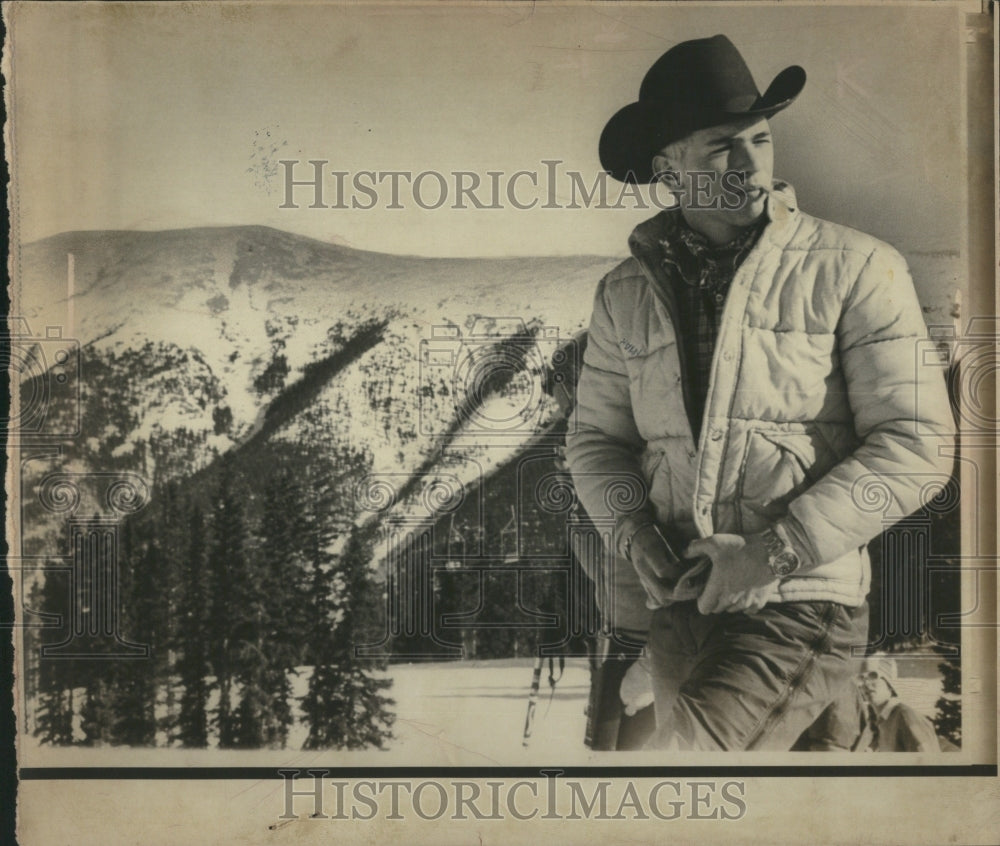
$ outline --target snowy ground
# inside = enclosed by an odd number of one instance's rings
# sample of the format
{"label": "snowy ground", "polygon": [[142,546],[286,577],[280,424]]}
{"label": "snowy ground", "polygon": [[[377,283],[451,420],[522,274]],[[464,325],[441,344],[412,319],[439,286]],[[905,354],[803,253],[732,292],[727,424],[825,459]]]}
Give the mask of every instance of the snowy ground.
{"label": "snowy ground", "polygon": [[[550,695],[547,661],[543,670],[533,731],[527,748],[522,740],[532,674],[532,659],[392,665],[390,669],[396,717],[393,739],[387,752],[334,753],[297,751],[306,735],[302,729],[294,731],[286,751],[239,752],[216,750],[98,748],[94,749],[40,747],[33,738],[23,738],[19,759],[20,766],[313,766],[463,766],[467,767],[610,764],[624,764],[620,753],[593,753],[583,746],[589,675],[586,659],[567,659],[564,675]],[[901,678],[896,686],[903,700],[930,717],[942,687],[935,659],[904,658],[899,661]],[[761,762],[752,752],[741,756],[726,752],[726,763]],[[636,763],[664,763],[656,753],[641,753],[628,758]],[[296,680],[297,693],[303,693],[308,678],[304,672]],[[841,756],[826,755],[822,763],[834,763]],[[857,763],[857,756],[845,756],[845,763]],[[687,757],[676,763],[692,763]]]}
{"label": "snowy ground", "polygon": [[[525,749],[522,739],[532,672],[531,659],[520,660],[464,662],[457,664],[417,664],[393,666],[393,695],[397,702],[396,738],[392,749],[416,761],[438,761],[451,764],[508,764],[534,760],[562,762],[582,755],[596,758],[583,746],[590,673],[585,659],[570,659],[552,695],[548,683],[548,662],[544,664],[532,735]],[[936,660],[900,659],[900,677],[895,687],[903,700],[922,713],[932,716],[942,688]]]}
{"label": "snowy ground", "polygon": [[403,665],[392,667],[397,713],[393,749],[416,761],[431,760],[443,763],[488,765],[520,762],[538,757],[546,761],[563,760],[568,752],[586,752],[583,743],[586,721],[585,711],[589,688],[589,670],[585,659],[568,659],[563,676],[552,693],[548,681],[548,662],[544,665],[535,712],[534,726],[527,748],[522,744],[532,673],[531,659],[502,661],[480,661],[457,664]]}

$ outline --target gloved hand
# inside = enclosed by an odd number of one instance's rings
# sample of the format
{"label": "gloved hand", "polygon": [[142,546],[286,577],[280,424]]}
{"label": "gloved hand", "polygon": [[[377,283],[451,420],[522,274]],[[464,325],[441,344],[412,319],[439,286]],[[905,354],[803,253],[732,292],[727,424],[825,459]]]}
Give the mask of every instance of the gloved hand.
{"label": "gloved hand", "polygon": [[703,614],[742,612],[753,613],[762,609],[766,604],[769,596],[773,595],[778,580],[767,565],[768,553],[762,534],[743,536],[727,534],[717,534],[710,537],[693,541],[684,552],[689,555],[703,555],[711,559],[711,567],[706,584],[698,599],[698,609]]}
{"label": "gloved hand", "polygon": [[696,598],[704,586],[710,561],[706,556],[692,561],[679,558],[655,524],[649,523],[635,531],[628,545],[630,559],[647,594],[647,606],[651,609],[661,607],[669,602]]}
{"label": "gloved hand", "polygon": [[673,589],[683,573],[683,565],[666,541],[654,523],[648,523],[634,532],[628,545],[629,558],[647,594],[649,607],[660,607],[673,597]]}

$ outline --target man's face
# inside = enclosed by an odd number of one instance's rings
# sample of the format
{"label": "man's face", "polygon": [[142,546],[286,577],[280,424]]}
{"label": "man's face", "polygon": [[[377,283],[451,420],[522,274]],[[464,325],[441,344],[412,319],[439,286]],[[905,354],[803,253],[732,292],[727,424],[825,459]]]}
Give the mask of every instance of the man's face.
{"label": "man's face", "polygon": [[865,696],[876,707],[880,706],[891,698],[892,692],[886,680],[874,672],[869,672],[862,677],[862,685]]}
{"label": "man's face", "polygon": [[[767,119],[748,118],[695,132],[683,142],[683,154],[680,162],[671,162],[661,155],[654,158],[654,167],[658,172],[670,169],[678,172],[679,182],[677,189],[680,204],[689,218],[693,216],[718,227],[743,228],[755,222],[764,211],[768,191],[771,186],[773,166],[773,152],[771,131]],[[734,188],[742,182],[746,194],[745,199]]]}

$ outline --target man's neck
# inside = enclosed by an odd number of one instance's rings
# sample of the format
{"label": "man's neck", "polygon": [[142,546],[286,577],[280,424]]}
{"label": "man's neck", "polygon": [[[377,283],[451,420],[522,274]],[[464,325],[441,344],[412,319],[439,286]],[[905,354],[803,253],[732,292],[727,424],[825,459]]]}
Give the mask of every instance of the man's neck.
{"label": "man's neck", "polygon": [[685,221],[690,228],[702,235],[714,246],[720,246],[730,243],[748,229],[759,222],[761,218],[745,226],[736,226],[719,219],[717,215],[702,215],[696,210],[692,210],[682,207],[681,212]]}

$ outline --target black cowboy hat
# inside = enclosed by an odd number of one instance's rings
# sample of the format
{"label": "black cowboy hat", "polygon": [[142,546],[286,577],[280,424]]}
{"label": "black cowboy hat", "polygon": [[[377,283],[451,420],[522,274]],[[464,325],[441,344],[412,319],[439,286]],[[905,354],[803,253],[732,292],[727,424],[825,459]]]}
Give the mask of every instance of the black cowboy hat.
{"label": "black cowboy hat", "polygon": [[697,131],[748,116],[768,117],[790,105],[802,90],[806,77],[804,69],[796,65],[783,69],[761,96],[748,67],[737,49],[726,36],[721,34],[709,38],[681,42],[662,55],[646,74],[641,85],[638,100],[618,111],[605,126],[600,139],[599,153],[602,166],[618,181],[644,183],[654,181],[652,159],[664,147]]}

